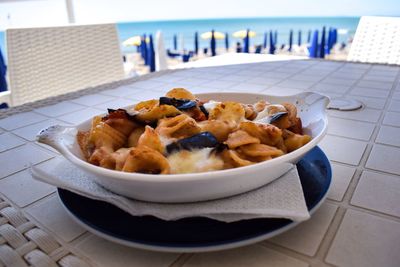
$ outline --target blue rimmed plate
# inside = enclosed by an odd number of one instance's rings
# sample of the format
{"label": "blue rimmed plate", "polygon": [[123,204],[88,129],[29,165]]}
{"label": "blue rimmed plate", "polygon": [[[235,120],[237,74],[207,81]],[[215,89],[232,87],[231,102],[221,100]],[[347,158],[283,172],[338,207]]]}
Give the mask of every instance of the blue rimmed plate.
{"label": "blue rimmed plate", "polygon": [[[201,252],[227,249],[250,244],[269,238],[294,227],[297,223],[287,219],[255,219],[226,223],[206,218],[188,218],[175,221],[166,221],[150,216],[133,216],[108,203],[87,198],[62,189],[58,189],[59,196],[68,213],[80,224],[89,231],[106,239],[132,247],[158,251],[173,252]],[[311,214],[320,206],[326,197],[329,188],[331,184],[332,173],[329,161],[324,153],[319,147],[315,147],[298,162],[297,166],[307,206]]]}

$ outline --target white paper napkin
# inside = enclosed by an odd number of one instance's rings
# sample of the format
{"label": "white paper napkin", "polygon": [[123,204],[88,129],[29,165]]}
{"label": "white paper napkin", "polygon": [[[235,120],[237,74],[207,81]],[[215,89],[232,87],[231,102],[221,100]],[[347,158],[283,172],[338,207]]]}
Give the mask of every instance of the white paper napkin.
{"label": "white paper napkin", "polygon": [[295,221],[302,221],[307,220],[310,216],[307,209],[301,185],[297,171],[295,167],[276,180],[262,187],[252,191],[226,198],[201,202],[172,204],[144,202],[118,195],[106,189],[98,184],[92,179],[93,175],[78,168],[60,156],[56,161],[50,164],[39,167],[31,167],[32,176],[37,180],[68,190],[86,197],[111,203],[134,216],[152,215],[165,220],[175,220],[187,217],[206,217],[225,222],[230,222],[247,219],[260,218],[286,218]]}

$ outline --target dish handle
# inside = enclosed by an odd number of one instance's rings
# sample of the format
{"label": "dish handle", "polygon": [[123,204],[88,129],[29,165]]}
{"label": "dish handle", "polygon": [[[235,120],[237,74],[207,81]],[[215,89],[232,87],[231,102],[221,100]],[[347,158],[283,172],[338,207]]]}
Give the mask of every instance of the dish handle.
{"label": "dish handle", "polygon": [[77,130],[75,127],[71,127],[58,125],[54,125],[42,130],[37,134],[36,139],[37,142],[45,144],[55,149],[62,154],[65,154],[67,151],[67,146],[72,146],[75,142]]}

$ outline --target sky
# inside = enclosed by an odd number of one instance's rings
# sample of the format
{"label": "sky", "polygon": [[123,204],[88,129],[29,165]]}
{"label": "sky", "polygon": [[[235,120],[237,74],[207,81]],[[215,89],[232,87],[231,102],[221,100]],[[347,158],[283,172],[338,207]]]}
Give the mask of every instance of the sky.
{"label": "sky", "polygon": [[[121,22],[126,21],[143,21],[189,19],[216,18],[257,17],[302,16],[356,16],[369,15],[400,16],[400,0],[271,0],[139,0],[73,0],[73,4],[77,23]],[[22,27],[67,24],[67,18],[65,0],[0,0],[0,30],[9,27]]]}

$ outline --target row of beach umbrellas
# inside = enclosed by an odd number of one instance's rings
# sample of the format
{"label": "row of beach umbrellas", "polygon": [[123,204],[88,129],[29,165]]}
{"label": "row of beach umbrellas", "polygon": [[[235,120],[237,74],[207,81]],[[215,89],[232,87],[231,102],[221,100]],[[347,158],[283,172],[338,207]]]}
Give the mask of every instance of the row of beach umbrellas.
{"label": "row of beach umbrellas", "polygon": [[[329,54],[332,48],[337,41],[337,28],[329,28],[327,34],[326,27],[323,27],[320,39],[319,36],[319,30],[308,31],[307,42],[310,57],[314,57],[324,58],[326,54]],[[149,66],[151,71],[155,71],[155,58],[153,38],[151,34],[147,36],[145,34],[141,36],[140,35],[129,38],[123,42],[123,46],[136,46],[141,54],[145,64]],[[216,55],[217,40],[225,40],[225,47],[227,51],[229,48],[229,34],[211,30],[212,31],[201,33],[200,38],[206,40],[210,40],[210,53],[212,57]],[[269,32],[264,32],[264,37],[263,44],[256,49],[256,53],[261,53],[261,47],[266,52],[270,54],[275,54],[277,47],[278,32],[270,30]],[[241,30],[233,33],[232,37],[241,39],[243,43],[243,47],[237,48],[237,52],[250,53],[250,38],[256,37],[256,32],[246,29],[248,30]],[[170,56],[189,56],[178,53],[178,38],[176,33],[173,38],[173,51],[168,51]],[[198,54],[199,47],[199,36],[198,32],[195,32],[194,41],[194,50],[190,53],[189,57],[193,54]],[[287,51],[291,52],[294,44],[294,31],[290,29],[287,50]],[[297,44],[299,47],[303,44],[302,39],[302,31],[299,30],[297,34]]]}

